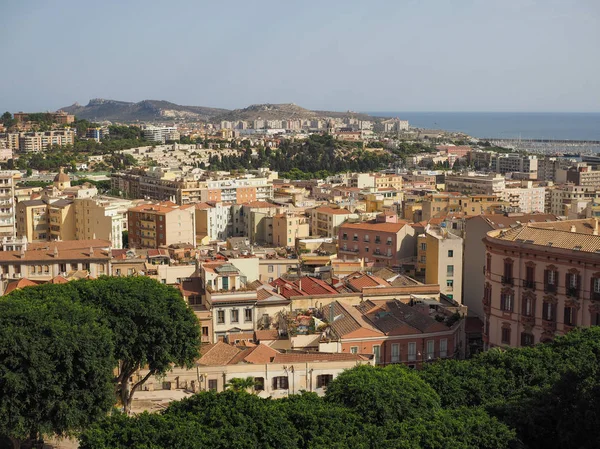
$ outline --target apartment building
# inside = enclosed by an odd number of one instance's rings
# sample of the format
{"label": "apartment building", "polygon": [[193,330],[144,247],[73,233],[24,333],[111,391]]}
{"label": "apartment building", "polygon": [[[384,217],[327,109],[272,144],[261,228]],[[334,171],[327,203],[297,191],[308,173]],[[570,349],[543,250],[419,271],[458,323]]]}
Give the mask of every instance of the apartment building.
{"label": "apartment building", "polygon": [[420,203],[421,219],[427,221],[435,217],[444,217],[449,214],[453,214],[463,216],[474,216],[486,213],[492,213],[503,210],[507,207],[507,203],[495,196],[482,194],[476,195],[464,195],[454,192],[427,194]]}
{"label": "apartment building", "polygon": [[48,205],[48,210],[49,232],[50,240],[57,240],[64,241],[76,239],[75,224],[75,209],[73,200],[64,199],[54,201]]}
{"label": "apartment building", "polygon": [[398,219],[396,214],[386,212],[378,215],[375,220],[357,223],[344,223],[339,228],[338,235],[339,255],[343,260],[361,258],[365,259],[365,262],[372,262],[389,266],[398,266],[409,261],[412,262],[416,254],[416,241],[415,230],[406,222]]}
{"label": "apartment building", "polygon": [[127,210],[135,205],[133,201],[104,197],[97,197],[93,198],[74,199],[75,213],[75,233],[77,239],[82,240],[97,238],[110,241],[112,249],[123,249],[123,232],[128,230]]}
{"label": "apartment building", "polygon": [[208,238],[209,241],[224,241],[233,235],[232,208],[231,204],[219,202],[206,202],[204,203],[199,203],[195,205],[196,223],[196,234],[199,239]]}
{"label": "apartment building", "polygon": [[43,200],[27,200],[17,203],[16,210],[16,233],[17,237],[21,238],[25,237],[28,242],[46,241],[50,239],[49,228],[49,221],[48,206]]}
{"label": "apartment building", "polygon": [[[47,113],[50,117],[52,121],[58,124],[72,124],[75,120],[75,116],[67,113],[61,110],[51,113]],[[29,121],[29,115],[32,113],[16,112],[13,116],[18,125],[24,124],[25,122]]]}
{"label": "apartment building", "polygon": [[463,265],[463,238],[449,232],[445,228],[431,227],[428,226],[423,236],[419,236],[418,242],[420,254],[424,251],[425,255],[425,284],[439,284],[440,288],[440,292],[459,303],[462,303]]}
{"label": "apartment building", "polygon": [[592,170],[592,167],[583,164],[579,166],[569,169],[566,174],[566,178],[567,182],[575,184],[577,186],[587,186],[594,187],[600,189],[600,170]]}
{"label": "apartment building", "polygon": [[196,237],[195,208],[191,205],[179,206],[173,203],[159,203],[142,205],[131,208],[127,211],[129,244],[130,248],[155,248],[177,244],[185,244],[196,245]]}
{"label": "apartment building", "polygon": [[330,238],[337,237],[340,226],[350,218],[358,218],[358,216],[347,209],[339,208],[334,208],[327,206],[322,206],[307,211],[308,215],[310,219],[311,235]]}
{"label": "apartment building", "polygon": [[481,298],[483,298],[485,281],[485,258],[486,250],[483,241],[489,231],[496,230],[507,230],[519,225],[529,223],[537,223],[554,222],[558,220],[557,215],[547,214],[531,214],[508,213],[504,214],[486,214],[469,218],[465,221],[463,271],[465,278],[463,285],[463,304],[467,306],[469,315],[477,316],[483,320],[484,316]]}
{"label": "apartment building", "polygon": [[598,221],[594,218],[550,223],[528,223],[506,230],[490,231],[484,240],[486,248],[485,281],[483,301],[485,320],[483,339],[487,348],[498,346],[528,346],[553,339],[557,335],[563,335],[578,326],[600,325],[600,241]]}
{"label": "apartment building", "polygon": [[306,216],[287,212],[289,213],[274,214],[273,219],[273,237],[272,244],[277,246],[292,247],[295,245],[296,238],[304,238],[310,235],[310,228],[308,220]]}
{"label": "apartment building", "polygon": [[501,154],[497,153],[491,157],[491,170],[502,175],[509,173],[513,173],[513,178],[519,178],[514,174],[521,174],[520,179],[537,179],[538,173],[538,161],[537,156],[529,156],[516,153]]}
{"label": "apartment building", "polygon": [[515,212],[528,213],[543,213],[545,210],[546,188],[542,186],[534,186],[532,181],[521,181],[520,186],[508,187],[500,193],[499,197],[506,203],[508,208]]}
{"label": "apartment building", "polygon": [[568,217],[572,214],[576,215],[586,208],[587,204],[594,200],[600,199],[600,188],[589,186],[580,186],[567,185],[563,186],[557,186],[550,190],[550,213]]}
{"label": "apartment building", "polygon": [[15,186],[16,182],[21,176],[20,172],[16,171],[0,171],[0,237],[14,237],[16,229],[15,228]]}
{"label": "apartment building", "polygon": [[386,175],[378,174],[374,176],[375,186],[376,190],[385,189],[402,190],[403,184],[403,180],[402,176],[398,175]]}
{"label": "apartment building", "polygon": [[158,142],[163,144],[167,141],[172,140],[180,140],[180,135],[176,127],[166,127],[148,126],[143,129],[143,135],[146,140],[154,142]]}
{"label": "apartment building", "polygon": [[258,242],[266,243],[273,241],[273,216],[282,211],[282,207],[266,201],[253,201],[243,204],[236,204],[232,205],[232,217],[233,235],[239,237],[243,236],[249,238],[251,243]]}
{"label": "apartment building", "polygon": [[42,132],[34,132],[20,133],[16,134],[16,138],[8,139],[12,150],[22,152],[39,152],[47,150],[49,146],[62,146],[71,145],[74,143],[75,133],[73,130],[66,129],[62,130],[57,130]]}
{"label": "apartment building", "polygon": [[365,212],[381,212],[387,209],[399,214],[402,214],[402,205],[404,198],[404,192],[391,189],[383,189],[376,193],[372,193],[365,195],[364,199],[365,201]]}
{"label": "apartment building", "polygon": [[452,192],[458,192],[469,195],[472,194],[478,194],[493,195],[501,193],[506,187],[504,176],[495,174],[485,176],[473,175],[462,175],[446,176],[445,183],[446,190]]}

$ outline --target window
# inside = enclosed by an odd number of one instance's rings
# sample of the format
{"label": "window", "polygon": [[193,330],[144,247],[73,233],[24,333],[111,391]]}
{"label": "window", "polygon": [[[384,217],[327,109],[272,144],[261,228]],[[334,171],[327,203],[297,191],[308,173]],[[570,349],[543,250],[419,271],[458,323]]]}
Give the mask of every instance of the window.
{"label": "window", "polygon": [[510,344],[511,330],[510,328],[506,327],[501,329],[501,342],[504,344]]}
{"label": "window", "polygon": [[543,305],[542,318],[547,321],[554,321],[555,319],[555,305],[549,302],[544,301]]}
{"label": "window", "polygon": [[213,379],[209,380],[208,381],[208,389],[211,391],[217,391],[217,380]]}
{"label": "window", "polygon": [[365,247],[365,252],[369,253],[367,252],[369,252],[369,247]]}
{"label": "window", "polygon": [[453,287],[453,280],[447,280],[446,283],[447,288],[452,289]]}
{"label": "window", "polygon": [[394,363],[398,363],[400,360],[400,345],[397,343],[395,343],[391,345],[391,362]]}
{"label": "window", "polygon": [[408,343],[408,361],[415,361],[416,359],[416,342],[412,342]]}
{"label": "window", "polygon": [[432,360],[434,357],[434,340],[428,340],[427,343],[427,360]]}
{"label": "window", "polygon": [[492,292],[492,288],[490,284],[488,283],[487,282],[484,288],[484,296],[483,301],[485,305],[490,305],[491,303]]}
{"label": "window", "polygon": [[530,296],[524,296],[522,302],[522,314],[523,316],[532,317],[535,315],[534,303],[534,299]]}
{"label": "window", "polygon": [[353,239],[353,241],[358,241],[358,235],[356,234],[354,234]]}
{"label": "window", "polygon": [[491,273],[491,263],[492,263],[491,259],[491,254],[487,254],[486,261],[486,271],[488,274]]}
{"label": "window", "polygon": [[317,388],[323,388],[328,386],[329,384],[333,379],[333,375],[329,374],[323,374],[321,375],[317,375]]}
{"label": "window", "polygon": [[254,390],[257,391],[263,391],[264,389],[264,378],[262,377],[255,377],[254,380]]}
{"label": "window", "polygon": [[370,239],[368,234],[367,233],[364,237],[364,242],[369,242]]}
{"label": "window", "polygon": [[502,278],[502,283],[512,285],[513,279],[513,264],[512,260],[505,260],[504,265],[504,274]]}
{"label": "window", "polygon": [[580,280],[580,275],[577,273],[567,273],[566,278],[566,292],[568,296],[579,297],[579,288],[581,283]]}
{"label": "window", "polygon": [[268,280],[269,283],[273,282],[274,278],[273,277],[269,277]]}
{"label": "window", "polygon": [[596,312],[591,314],[591,325],[594,326],[599,326],[600,324],[600,313]]}
{"label": "window", "polygon": [[228,290],[229,288],[229,278],[227,277],[223,277],[222,280],[222,289],[224,290]]}
{"label": "window", "polygon": [[447,265],[447,277],[453,277],[454,273],[454,266],[452,265]]}
{"label": "window", "polygon": [[375,243],[378,244],[381,242],[380,236],[378,235],[376,235],[375,239]]}
{"label": "window", "polygon": [[202,329],[202,336],[208,336],[208,328],[207,326],[203,326]]}
{"label": "window", "polygon": [[575,326],[576,316],[576,311],[574,307],[568,307],[568,306],[564,308],[564,324],[568,326]]}
{"label": "window", "polygon": [[287,376],[277,376],[272,379],[272,384],[273,390],[289,389],[288,388],[288,380]]}
{"label": "window", "polygon": [[448,257],[451,258],[453,257],[453,250],[448,250]]}
{"label": "window", "polygon": [[348,238],[347,233],[343,233],[342,238],[342,240],[347,240]]}
{"label": "window", "polygon": [[253,313],[252,309],[248,309],[248,308],[244,310],[244,321],[247,322],[251,322],[253,319]]}
{"label": "window", "polygon": [[426,256],[421,256],[420,261],[420,263],[425,264],[426,262]]}
{"label": "window", "polygon": [[513,310],[513,294],[510,292],[505,292],[501,293],[501,302],[500,306],[501,310],[508,312],[512,312]]}
{"label": "window", "polygon": [[426,251],[426,243],[421,243],[420,248],[422,251]]}
{"label": "window", "polygon": [[388,237],[387,240],[386,244],[391,246],[392,244],[392,237]]}
{"label": "window", "polygon": [[217,310],[217,323],[220,324],[224,324],[225,322],[225,313],[223,310],[219,310],[218,312]]}
{"label": "window", "polygon": [[558,281],[557,271],[556,271],[552,269],[549,269],[544,271],[545,281],[544,283],[546,292],[556,292],[557,288],[557,279]]}
{"label": "window", "polygon": [[447,339],[440,339],[439,345],[440,347],[440,357],[445,358],[443,357],[447,357]]}
{"label": "window", "polygon": [[354,346],[350,347],[350,353],[355,354],[359,353],[358,352],[358,348],[357,346]]}
{"label": "window", "polygon": [[591,283],[591,292],[590,299],[595,300],[600,300],[600,278],[592,278]]}
{"label": "window", "polygon": [[533,346],[534,342],[534,336],[530,333],[526,332],[522,332],[521,335],[521,346],[527,347],[528,346]]}
{"label": "window", "polygon": [[374,345],[372,349],[374,355],[375,361],[375,363],[378,364],[380,363],[380,346],[378,345]]}
{"label": "window", "polygon": [[268,273],[273,273],[274,269],[274,266],[272,265],[268,265]]}
{"label": "window", "polygon": [[527,266],[526,269],[526,278],[524,284],[525,287],[531,289],[535,289],[535,267],[531,266]]}
{"label": "window", "polygon": [[239,320],[239,313],[238,309],[232,309],[231,312],[230,322],[233,323],[237,323]]}

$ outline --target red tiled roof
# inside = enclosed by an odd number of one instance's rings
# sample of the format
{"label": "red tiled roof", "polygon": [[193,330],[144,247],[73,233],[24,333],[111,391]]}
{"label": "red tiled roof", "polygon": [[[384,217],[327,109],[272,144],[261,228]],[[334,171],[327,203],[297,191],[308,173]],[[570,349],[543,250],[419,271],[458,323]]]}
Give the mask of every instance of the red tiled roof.
{"label": "red tiled roof", "polygon": [[292,353],[276,354],[272,362],[275,363],[290,363],[315,362],[319,361],[323,362],[328,361],[355,361],[366,360],[363,356],[357,354],[345,353],[328,353],[313,352],[309,353]]}
{"label": "red tiled roof", "polygon": [[255,331],[255,340],[260,342],[261,341],[268,341],[275,340],[279,339],[279,334],[277,330],[275,329],[270,329],[266,330],[259,330]]}
{"label": "red tiled roof", "polygon": [[295,283],[301,291],[309,295],[329,294],[333,294],[338,293],[332,286],[323,281],[319,279],[308,276],[301,278],[297,281]]}
{"label": "red tiled roof", "polygon": [[4,295],[6,295],[15,290],[20,289],[27,287],[33,286],[37,286],[40,284],[38,283],[30,280],[26,278],[21,279],[9,282],[7,287],[4,293]]}
{"label": "red tiled roof", "polygon": [[375,232],[383,232],[396,233],[400,231],[409,222],[401,221],[394,223],[389,223],[377,222],[374,220],[358,223],[345,223],[340,226],[340,230],[363,230]]}

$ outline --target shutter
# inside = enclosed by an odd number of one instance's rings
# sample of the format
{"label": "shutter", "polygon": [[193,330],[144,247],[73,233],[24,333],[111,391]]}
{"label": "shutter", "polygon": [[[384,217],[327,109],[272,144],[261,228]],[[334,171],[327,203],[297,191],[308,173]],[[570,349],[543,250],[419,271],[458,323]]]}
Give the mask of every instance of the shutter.
{"label": "shutter", "polygon": [[565,275],[565,291],[568,293],[570,286],[570,275],[571,274],[567,273]]}
{"label": "shutter", "polygon": [[[582,281],[582,277],[581,275],[577,275],[577,289],[578,293],[583,291]],[[579,295],[578,296],[579,298]]]}
{"label": "shutter", "polygon": [[521,334],[521,346],[526,346],[526,335],[523,331]]}
{"label": "shutter", "polygon": [[547,320],[548,316],[548,309],[547,309],[549,305],[547,302],[544,302],[543,305],[542,316],[543,314],[543,320]]}
{"label": "shutter", "polygon": [[548,270],[544,270],[544,287],[545,289],[548,284]]}
{"label": "shutter", "polygon": [[554,273],[555,283],[555,287],[557,287],[558,289],[559,283],[559,278],[558,274],[559,274],[558,270],[555,270]]}
{"label": "shutter", "polygon": [[594,297],[594,285],[595,279],[593,276],[590,281],[590,299],[593,299]]}

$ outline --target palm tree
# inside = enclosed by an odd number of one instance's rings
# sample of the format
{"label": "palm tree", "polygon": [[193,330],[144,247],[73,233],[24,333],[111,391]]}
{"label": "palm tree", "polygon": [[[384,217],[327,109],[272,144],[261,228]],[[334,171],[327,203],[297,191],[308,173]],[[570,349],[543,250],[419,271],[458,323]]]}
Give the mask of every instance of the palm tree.
{"label": "palm tree", "polygon": [[228,381],[225,385],[225,387],[234,391],[247,391],[248,389],[253,388],[256,384],[255,379],[251,376],[244,378],[233,378]]}

